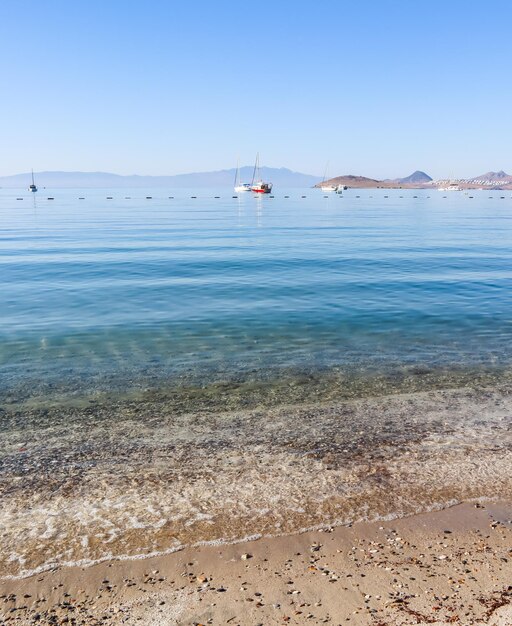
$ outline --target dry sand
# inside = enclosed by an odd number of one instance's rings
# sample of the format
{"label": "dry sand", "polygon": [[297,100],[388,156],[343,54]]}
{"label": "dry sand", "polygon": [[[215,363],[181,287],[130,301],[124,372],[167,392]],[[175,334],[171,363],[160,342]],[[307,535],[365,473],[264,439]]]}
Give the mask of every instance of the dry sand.
{"label": "dry sand", "polygon": [[262,625],[273,624],[337,624],[385,626],[408,624],[484,624],[498,626],[512,626],[512,504],[488,503],[466,503],[443,510],[386,522],[364,523],[283,537],[265,538],[238,544],[196,547],[163,556],[137,560],[113,561],[85,568],[60,568],[27,579],[6,581],[0,586],[0,624],[141,624],[145,625],[196,624]]}

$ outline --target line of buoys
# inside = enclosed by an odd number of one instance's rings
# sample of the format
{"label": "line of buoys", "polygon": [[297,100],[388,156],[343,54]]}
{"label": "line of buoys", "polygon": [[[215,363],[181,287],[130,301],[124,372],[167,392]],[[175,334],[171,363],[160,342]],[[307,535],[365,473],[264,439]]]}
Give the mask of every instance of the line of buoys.
{"label": "line of buoys", "polygon": [[[16,201],[21,201],[25,199],[24,197],[16,197]],[[144,197],[148,200],[153,199],[153,195]],[[338,198],[342,198],[345,196],[342,194],[336,194]],[[109,200],[115,199],[111,196],[107,196],[106,199]],[[56,197],[47,197],[47,200],[54,200]],[[262,196],[255,194],[251,197],[258,198]],[[240,198],[236,194],[231,197],[234,199]],[[306,194],[299,196],[303,199],[307,198]],[[124,199],[132,199],[132,196],[125,196]],[[190,196],[191,199],[197,199],[199,196]],[[214,196],[215,199],[221,199],[223,196]],[[423,198],[431,199],[431,196],[421,196]],[[285,195],[284,198],[289,200],[290,196],[289,195]],[[421,197],[416,195],[411,198],[418,199]],[[488,199],[493,199],[498,196],[489,196]],[[499,199],[506,199],[506,196],[499,196]],[[267,197],[274,199],[275,197],[274,195],[270,195]],[[169,196],[168,199],[175,199],[175,196]],[[85,200],[85,197],[79,197],[78,200]],[[385,195],[382,197],[387,199],[391,196]],[[405,198],[402,194],[398,197],[401,199]],[[448,196],[445,195],[441,197],[445,200]],[[329,198],[329,195],[324,195],[323,198]],[[361,198],[361,195],[356,195],[355,198]],[[367,196],[372,199],[375,197],[373,195]],[[474,196],[467,196],[471,199],[474,199]]]}

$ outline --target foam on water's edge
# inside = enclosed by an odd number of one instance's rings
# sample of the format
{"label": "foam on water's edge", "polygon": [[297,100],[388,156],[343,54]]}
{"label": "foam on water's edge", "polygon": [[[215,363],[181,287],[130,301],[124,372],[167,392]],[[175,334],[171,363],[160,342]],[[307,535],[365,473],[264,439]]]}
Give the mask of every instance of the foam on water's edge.
{"label": "foam on water's edge", "polygon": [[[109,554],[97,559],[79,559],[75,561],[50,562],[30,570],[23,570],[19,574],[0,576],[0,581],[15,580],[20,580],[61,568],[72,568],[76,567],[85,568],[111,561],[135,561],[161,557],[176,553],[188,548],[209,547],[240,544],[266,538],[288,537],[301,534],[328,530],[339,527],[366,523],[385,522],[412,517],[423,514],[444,510],[458,505],[463,502],[456,500],[452,500],[442,503],[435,503],[409,514],[392,513],[385,515],[376,515],[372,517],[361,517],[352,521],[338,519],[328,523],[324,523],[298,529],[294,532],[284,533],[258,533],[238,538],[228,539],[218,539],[207,541],[200,541],[190,544],[184,544],[161,550],[144,553],[116,555]],[[496,502],[497,499],[485,497],[479,497],[465,500],[470,503],[483,502]]]}

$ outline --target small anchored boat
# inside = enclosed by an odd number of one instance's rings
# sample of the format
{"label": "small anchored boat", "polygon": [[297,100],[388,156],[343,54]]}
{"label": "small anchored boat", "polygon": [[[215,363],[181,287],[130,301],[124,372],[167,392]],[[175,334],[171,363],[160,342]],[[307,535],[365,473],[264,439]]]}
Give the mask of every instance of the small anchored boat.
{"label": "small anchored boat", "polygon": [[259,153],[257,153],[256,160],[251,185],[250,187],[253,192],[258,193],[262,193],[267,194],[271,193],[273,185],[269,182],[264,182],[261,178],[260,174],[259,161]]}
{"label": "small anchored boat", "polygon": [[237,167],[235,176],[234,189],[235,192],[242,192],[251,191],[251,184],[247,183],[241,183],[240,177],[240,173],[239,162],[237,162]]}
{"label": "small anchored boat", "polygon": [[323,192],[337,192],[340,190],[340,186],[338,185],[323,185],[322,184],[321,189]]}
{"label": "small anchored boat", "polygon": [[32,169],[32,182],[29,186],[29,190],[32,192],[37,192],[38,190],[36,184],[35,186],[34,178],[34,174]]}
{"label": "small anchored boat", "polygon": [[324,192],[332,192],[341,193],[342,189],[342,186],[338,185],[330,184],[326,184],[328,167],[329,163],[327,163],[326,166],[323,180],[320,186],[321,191]]}

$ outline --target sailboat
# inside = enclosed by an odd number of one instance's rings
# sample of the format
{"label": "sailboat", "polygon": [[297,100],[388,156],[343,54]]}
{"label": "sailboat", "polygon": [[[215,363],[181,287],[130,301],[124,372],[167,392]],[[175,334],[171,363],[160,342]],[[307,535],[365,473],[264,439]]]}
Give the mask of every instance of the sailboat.
{"label": "sailboat", "polygon": [[271,193],[273,185],[269,183],[262,181],[260,174],[259,161],[259,153],[256,154],[256,159],[251,186],[251,190],[256,193],[264,193],[266,194]]}
{"label": "sailboat", "polygon": [[340,187],[341,186],[337,185],[328,184],[325,182],[327,178],[327,172],[329,163],[327,163],[326,166],[323,180],[320,186],[322,192],[338,192],[340,191]]}
{"label": "sailboat", "polygon": [[35,186],[34,178],[34,174],[32,169],[32,184],[29,185],[29,190],[32,192],[37,192],[38,190],[36,184]]}
{"label": "sailboat", "polygon": [[235,176],[234,189],[235,192],[242,192],[251,191],[251,184],[247,183],[241,183],[240,178],[239,160],[238,162],[237,160],[237,167]]}

